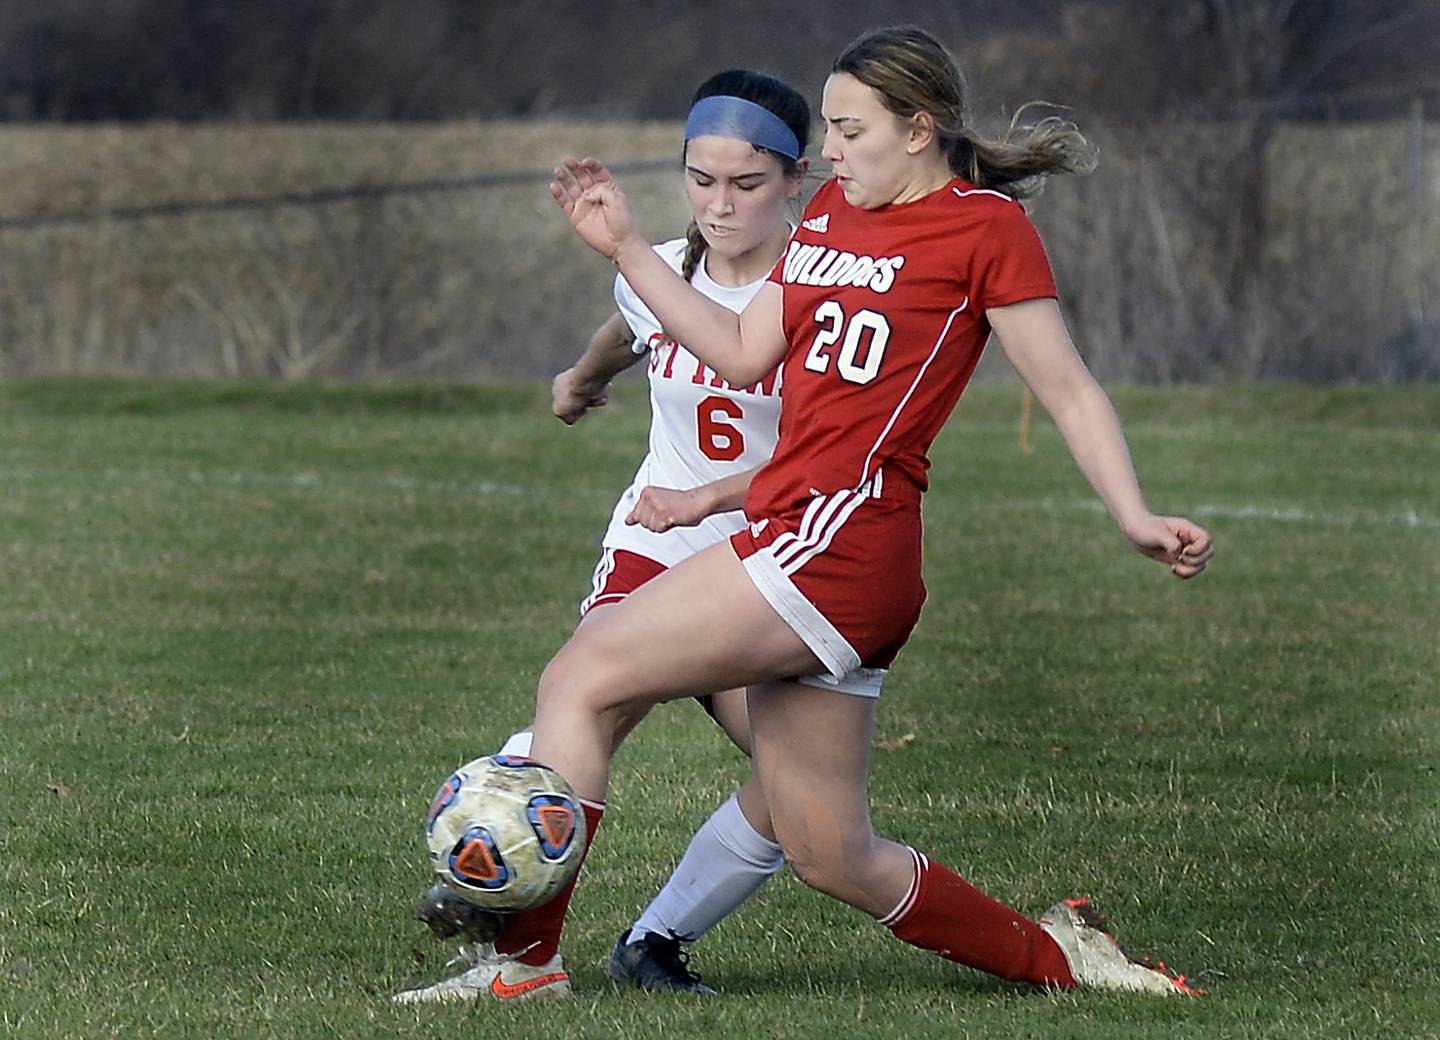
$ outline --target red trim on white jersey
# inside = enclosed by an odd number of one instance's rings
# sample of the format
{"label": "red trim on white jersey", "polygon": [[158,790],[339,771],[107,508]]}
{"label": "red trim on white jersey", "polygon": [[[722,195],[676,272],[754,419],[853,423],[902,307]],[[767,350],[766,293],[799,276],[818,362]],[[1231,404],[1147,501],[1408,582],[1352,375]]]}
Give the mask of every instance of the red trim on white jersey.
{"label": "red trim on white jersey", "polygon": [[[615,550],[611,548],[604,548],[592,576],[592,592],[580,605],[579,610],[582,616],[603,599],[606,583],[610,575],[616,569]],[[624,597],[613,597],[617,601]]]}

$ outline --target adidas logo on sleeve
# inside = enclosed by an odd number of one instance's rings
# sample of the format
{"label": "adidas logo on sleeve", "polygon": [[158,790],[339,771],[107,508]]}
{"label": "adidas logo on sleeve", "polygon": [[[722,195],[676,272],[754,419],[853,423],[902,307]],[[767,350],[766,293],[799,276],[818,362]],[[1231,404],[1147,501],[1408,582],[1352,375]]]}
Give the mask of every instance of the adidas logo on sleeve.
{"label": "adidas logo on sleeve", "polygon": [[825,213],[808,219],[803,221],[801,226],[805,229],[813,232],[822,234],[828,232],[829,213]]}

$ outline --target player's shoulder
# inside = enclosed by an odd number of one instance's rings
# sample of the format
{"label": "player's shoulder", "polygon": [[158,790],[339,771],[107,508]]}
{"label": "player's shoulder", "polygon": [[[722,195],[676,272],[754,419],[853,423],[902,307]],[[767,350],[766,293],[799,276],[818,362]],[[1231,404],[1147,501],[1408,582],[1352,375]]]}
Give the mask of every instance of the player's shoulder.
{"label": "player's shoulder", "polygon": [[[678,272],[682,269],[683,261],[688,244],[687,238],[681,237],[652,245],[652,249],[671,267]],[[617,274],[615,280],[615,293],[617,301],[623,308],[628,306],[638,310],[645,306],[623,275]]]}
{"label": "player's shoulder", "polygon": [[977,186],[956,177],[943,190],[943,203],[951,212],[982,216],[989,219],[1011,219],[1025,216],[1024,206],[1019,200],[999,190]]}
{"label": "player's shoulder", "polygon": [[944,222],[955,234],[979,237],[994,247],[1034,238],[1037,234],[1034,225],[1021,201],[1001,191],[977,186],[958,178],[942,189],[945,198],[939,203],[946,216]]}
{"label": "player's shoulder", "polygon": [[688,240],[684,236],[656,244],[652,246],[655,252],[673,268],[678,271],[681,267],[688,245]]}

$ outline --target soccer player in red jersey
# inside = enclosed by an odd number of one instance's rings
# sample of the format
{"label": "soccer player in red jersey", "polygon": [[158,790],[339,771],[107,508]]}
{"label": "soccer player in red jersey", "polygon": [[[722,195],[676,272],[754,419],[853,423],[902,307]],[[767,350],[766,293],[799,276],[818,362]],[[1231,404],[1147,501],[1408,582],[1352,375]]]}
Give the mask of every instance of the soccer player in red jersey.
{"label": "soccer player in red jersey", "polygon": [[1090,148],[1074,128],[1053,119],[994,143],[965,127],[963,81],[945,49],[923,31],[906,27],[868,32],[839,56],[823,91],[824,150],[836,177],[817,193],[772,280],[738,317],[694,292],[637,236],[622,192],[599,161],[565,162],[551,190],[584,241],[611,260],[668,331],[733,385],[747,385],[782,360],[784,390],[778,447],[745,499],[748,529],[670,569],[573,637],[546,669],[538,690],[533,756],[560,772],[585,798],[604,798],[615,723],[634,707],[724,687],[747,686],[755,775],[784,855],[802,881],[872,915],[904,941],[1006,979],[1054,987],[1185,993],[1184,982],[1128,959],[1080,900],[1062,900],[1035,921],[992,899],[923,853],[872,833],[865,787],[876,702],[885,673],[918,619],[925,592],[920,571],[920,498],[926,487],[927,449],[953,407],[992,331],[1017,370],[1051,414],[1084,475],[1135,548],[1185,579],[1201,573],[1214,552],[1208,532],[1186,518],[1154,515],[1144,502],[1114,410],[1069,340],[1043,246],[1016,198],[1045,174],[1084,168]]}

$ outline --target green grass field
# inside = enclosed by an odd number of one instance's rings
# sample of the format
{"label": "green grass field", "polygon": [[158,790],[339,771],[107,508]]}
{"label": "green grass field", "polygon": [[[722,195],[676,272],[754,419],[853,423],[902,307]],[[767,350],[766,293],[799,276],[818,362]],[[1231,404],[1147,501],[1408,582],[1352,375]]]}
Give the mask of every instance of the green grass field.
{"label": "green grass field", "polygon": [[1052,427],[1037,427],[1032,455],[1016,453],[1014,389],[974,389],[935,449],[935,490],[926,500],[928,608],[884,695],[879,736],[914,740],[875,754],[872,797],[879,830],[925,849],[1011,904],[1035,913],[1063,894],[1093,895],[1129,946],[1159,954],[1211,991],[1189,1002],[1021,991],[918,952],[784,875],[696,948],[694,963],[723,994],[710,1002],[649,998],[613,987],[599,967],[618,933],[658,888],[692,830],[743,776],[743,763],[693,704],[658,710],[620,754],[605,825],[576,899],[564,951],[581,998],[566,1006],[395,1009],[389,993],[439,976],[450,953],[408,916],[426,875],[420,823],[432,791],[455,763],[491,749],[528,714],[536,674],[571,628],[609,508],[642,452],[646,413],[637,387],[573,431],[548,417],[544,388],[342,388],[59,382],[0,386],[0,1034],[17,1037],[282,1036],[405,1037],[1410,1037],[1440,1034],[1440,386],[1400,390],[1270,388],[1117,392],[1151,505],[1208,523],[1221,553],[1202,579],[1182,584],[1128,550],[1082,483]]}

